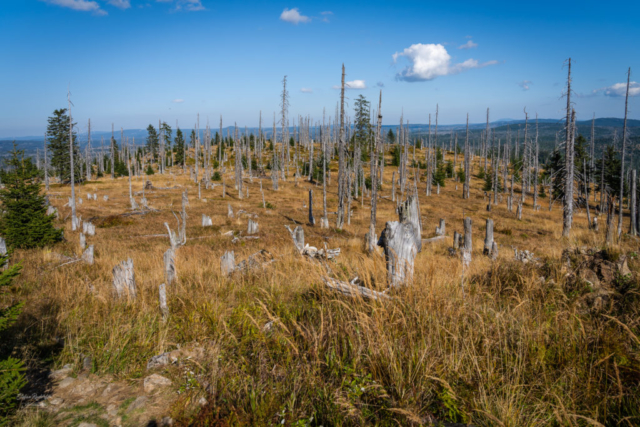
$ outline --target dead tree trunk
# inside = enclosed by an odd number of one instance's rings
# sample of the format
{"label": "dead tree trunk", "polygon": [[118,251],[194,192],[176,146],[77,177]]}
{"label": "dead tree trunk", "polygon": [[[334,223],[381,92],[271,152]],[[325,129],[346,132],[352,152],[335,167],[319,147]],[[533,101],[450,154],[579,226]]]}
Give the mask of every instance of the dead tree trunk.
{"label": "dead tree trunk", "polygon": [[413,279],[414,263],[415,256],[421,251],[422,246],[420,222],[416,199],[412,196],[409,196],[406,202],[401,205],[399,215],[399,221],[387,222],[378,242],[378,246],[380,246],[384,249],[389,281],[391,287],[395,287],[410,283]]}
{"label": "dead tree trunk", "polygon": [[345,158],[346,144],[344,140],[344,104],[345,82],[345,68],[343,63],[342,68],[340,107],[340,118],[338,148],[339,159],[338,182],[338,204],[336,225],[338,229],[342,229],[344,225],[346,192],[350,191],[347,186],[347,174],[345,162]]}
{"label": "dead tree trunk", "polygon": [[167,286],[170,286],[175,280],[177,276],[176,272],[175,261],[175,249],[169,248],[163,255],[165,275]]}
{"label": "dead tree trunk", "polygon": [[94,245],[91,245],[85,249],[82,255],[82,260],[89,264],[89,265],[93,265],[94,261]]}
{"label": "dead tree trunk", "polygon": [[464,227],[464,244],[462,252],[462,257],[463,267],[468,267],[472,260],[472,219],[469,217],[465,218],[463,223]]}
{"label": "dead tree trunk", "polygon": [[311,226],[314,226],[315,224],[315,219],[313,215],[313,190],[309,188],[309,222]]}
{"label": "dead tree trunk", "polygon": [[493,242],[494,244],[493,236],[493,232],[494,224],[492,219],[487,219],[486,221],[486,225],[484,245],[483,254],[486,255],[490,255],[492,250]]}
{"label": "dead tree trunk", "polygon": [[637,182],[636,171],[635,169],[631,171],[630,201],[630,216],[631,220],[629,233],[634,236],[637,235],[637,226],[636,207],[637,209],[636,202],[636,188]]}
{"label": "dead tree trunk", "polygon": [[437,226],[435,232],[437,237],[438,236],[444,236],[445,234],[445,221],[444,219],[440,219],[439,222],[439,226]]}
{"label": "dead tree trunk", "polygon": [[167,322],[166,321],[169,315],[169,308],[168,308],[166,292],[166,287],[164,283],[162,283],[159,287],[159,302],[160,310],[162,315],[163,321]]}
{"label": "dead tree trunk", "polygon": [[259,229],[258,222],[251,219],[249,219],[248,222],[248,226],[247,233],[248,235],[257,234]]}
{"label": "dead tree trunk", "polygon": [[627,127],[628,99],[629,95],[630,79],[630,68],[629,68],[626,88],[625,107],[625,111],[623,128],[622,145],[621,157],[620,176],[619,210],[618,215],[618,228],[617,233],[619,239],[621,237],[622,231],[623,211],[622,206],[624,194],[624,175],[625,155],[626,149]]}
{"label": "dead tree trunk", "polygon": [[565,155],[565,170],[564,189],[563,212],[563,236],[568,237],[571,229],[573,216],[573,188],[574,156],[573,142],[574,134],[574,129],[575,111],[571,112],[571,58],[569,58],[568,63],[567,94],[566,122]]}
{"label": "dead tree trunk", "polygon": [[221,271],[223,276],[228,276],[234,272],[236,267],[235,260],[234,251],[225,251],[224,255],[221,258]]}
{"label": "dead tree trunk", "polygon": [[305,246],[304,231],[302,227],[300,226],[296,226],[296,228],[292,231],[288,225],[285,225],[285,227],[289,232],[290,233],[293,240],[295,246],[298,251],[298,252],[302,252]]}
{"label": "dead tree trunk", "polygon": [[136,299],[136,290],[133,259],[128,258],[128,260],[120,263],[113,268],[113,285],[118,298],[126,297],[130,299]]}

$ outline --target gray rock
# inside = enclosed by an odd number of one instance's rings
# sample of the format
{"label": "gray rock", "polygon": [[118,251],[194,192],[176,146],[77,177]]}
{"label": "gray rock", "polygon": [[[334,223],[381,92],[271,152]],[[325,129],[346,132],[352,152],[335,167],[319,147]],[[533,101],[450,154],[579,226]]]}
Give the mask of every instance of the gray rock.
{"label": "gray rock", "polygon": [[144,408],[148,400],[148,396],[139,396],[129,405],[126,411],[128,413],[135,411],[135,410]]}
{"label": "gray rock", "polygon": [[64,403],[64,399],[63,399],[59,397],[53,397],[48,400],[50,404],[54,406],[58,406]]}
{"label": "gray rock", "polygon": [[68,377],[64,379],[58,384],[58,388],[61,389],[68,387],[76,381],[76,379],[74,378]]}
{"label": "gray rock", "polygon": [[144,385],[143,385],[145,393],[150,393],[157,389],[162,387],[171,385],[173,383],[169,379],[160,375],[156,374],[152,374],[144,379]]}
{"label": "gray rock", "polygon": [[92,423],[80,422],[82,423],[78,424],[78,427],[99,427],[96,424]]}
{"label": "gray rock", "polygon": [[49,374],[49,378],[55,380],[61,380],[68,377],[72,371],[74,369],[70,368],[67,368],[66,366],[61,369],[54,371],[53,371]]}

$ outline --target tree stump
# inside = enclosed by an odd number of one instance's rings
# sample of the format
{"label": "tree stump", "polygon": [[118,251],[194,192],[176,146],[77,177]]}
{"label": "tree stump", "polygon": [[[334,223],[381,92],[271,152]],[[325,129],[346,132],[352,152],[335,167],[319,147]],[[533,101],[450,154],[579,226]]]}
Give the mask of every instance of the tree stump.
{"label": "tree stump", "polygon": [[108,195],[104,195],[103,198],[104,201],[108,201],[109,197]]}
{"label": "tree stump", "polygon": [[460,240],[461,234],[456,231],[454,232],[453,241],[453,247],[456,251],[457,250],[460,248]]}
{"label": "tree stump", "polygon": [[204,214],[202,216],[202,226],[205,227],[212,226],[212,218]]}
{"label": "tree stump", "polygon": [[134,270],[133,260],[129,257],[128,260],[120,263],[113,268],[113,285],[118,298],[127,297],[131,299],[136,299],[136,290]]}
{"label": "tree stump", "polygon": [[226,251],[221,258],[221,271],[224,276],[228,276],[232,274],[235,270],[236,265],[235,260],[234,251]]}
{"label": "tree stump", "polygon": [[310,189],[309,192],[309,222],[311,226],[315,225],[315,219],[313,215],[313,190]]}
{"label": "tree stump", "polygon": [[435,232],[437,237],[438,236],[444,236],[445,234],[445,221],[444,219],[440,219],[439,222],[439,226],[437,226]]}
{"label": "tree stump", "polygon": [[94,245],[91,245],[85,249],[82,255],[82,257],[83,261],[84,261],[90,265],[93,265],[94,261]]}
{"label": "tree stump", "polygon": [[321,217],[321,228],[329,228],[329,222],[327,217]]}
{"label": "tree stump", "polygon": [[249,219],[248,222],[247,234],[251,235],[253,234],[257,234],[259,229],[258,222],[251,219]]}
{"label": "tree stump", "polygon": [[233,210],[230,204],[228,204],[228,216],[229,218],[233,218],[234,216]]}
{"label": "tree stump", "polygon": [[160,310],[162,315],[163,321],[166,321],[168,317],[169,313],[169,308],[168,308],[166,292],[166,287],[164,283],[162,283],[159,287],[159,300]]}
{"label": "tree stump", "polygon": [[163,255],[165,275],[167,286],[169,286],[175,281],[177,277],[175,263],[175,251],[173,248],[169,248]]}
{"label": "tree stump", "polygon": [[394,222],[387,222],[385,228],[382,232],[378,243],[384,250],[389,282],[391,287],[396,287],[410,283],[413,278],[414,264],[414,260],[417,254],[421,249],[422,242],[414,224],[408,221],[402,222],[392,221]]}
{"label": "tree stump", "polygon": [[83,251],[86,247],[86,238],[84,233],[80,233],[79,242],[80,240],[80,247]]}
{"label": "tree stump", "polygon": [[472,219],[469,217],[465,218],[463,223],[464,225],[464,244],[462,252],[462,261],[465,268],[469,266],[472,260]]}
{"label": "tree stump", "polygon": [[486,225],[484,245],[483,254],[486,255],[490,255],[491,253],[493,242],[493,232],[494,224],[492,219],[487,219],[486,221]]}
{"label": "tree stump", "polygon": [[292,238],[295,246],[298,251],[298,252],[302,252],[305,246],[304,231],[302,227],[300,226],[296,226],[296,228],[292,231],[288,225],[285,225],[285,226],[291,235]]}

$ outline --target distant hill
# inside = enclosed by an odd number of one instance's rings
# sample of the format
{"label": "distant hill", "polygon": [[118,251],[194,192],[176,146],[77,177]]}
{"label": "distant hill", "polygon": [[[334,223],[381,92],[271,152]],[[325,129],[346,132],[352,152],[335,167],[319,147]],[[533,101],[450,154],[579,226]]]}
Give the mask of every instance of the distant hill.
{"label": "distant hill", "polygon": [[[558,131],[562,133],[564,126],[564,119],[538,119],[538,136],[542,153],[553,149]],[[621,132],[623,125],[623,118],[596,118],[594,128],[598,153],[601,146],[612,142],[614,131]],[[35,156],[37,150],[43,151],[43,138],[35,136],[20,137],[0,139],[0,157],[4,157],[12,148],[14,139],[20,149],[24,149],[26,154],[30,156]],[[521,143],[524,136],[525,120],[502,119],[491,122],[490,127],[494,130],[496,137],[504,144],[509,130],[512,142],[519,136]],[[442,139],[446,134],[447,142],[451,137],[451,132],[457,132],[460,143],[466,129],[466,124],[438,125],[438,134]],[[147,133],[146,129],[127,129],[123,131],[124,137],[137,146],[143,146],[146,141]],[[111,131],[93,131],[92,136],[92,149],[99,149],[102,140],[106,148],[112,135]],[[404,127],[409,130],[412,138],[427,138],[429,130],[429,124],[409,124]],[[470,136],[472,142],[478,139],[486,127],[486,123],[475,123],[469,124]],[[627,123],[630,138],[640,138],[640,120],[630,119]],[[578,132],[586,137],[590,138],[592,120],[577,121]],[[79,136],[80,147],[83,151],[87,143],[87,134],[82,132]],[[391,128],[395,134],[399,125],[383,125],[382,132],[385,136]],[[530,119],[529,124],[529,130],[531,137],[535,134],[536,126],[535,119]],[[223,135],[234,134],[234,128],[230,126],[223,128]],[[182,129],[187,143],[193,129]],[[264,128],[263,132],[267,138],[271,138],[272,134],[271,128]],[[117,142],[121,144],[121,131],[115,131],[114,136]],[[248,133],[258,134],[258,127],[247,128]],[[431,134],[435,136],[435,123],[431,123]],[[244,134],[245,128],[238,128],[239,134]],[[205,131],[200,129],[200,136],[203,140]],[[288,132],[293,135],[294,130],[292,126]],[[218,129],[211,129],[214,136]],[[277,129],[279,138],[281,129]]]}

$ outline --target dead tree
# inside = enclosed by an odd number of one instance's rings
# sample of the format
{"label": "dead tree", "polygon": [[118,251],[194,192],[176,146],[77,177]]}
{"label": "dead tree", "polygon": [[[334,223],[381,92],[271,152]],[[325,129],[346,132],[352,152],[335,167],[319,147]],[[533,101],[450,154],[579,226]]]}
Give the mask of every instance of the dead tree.
{"label": "dead tree", "polygon": [[340,105],[340,118],[339,129],[338,152],[339,156],[338,175],[338,204],[336,225],[338,229],[342,229],[344,225],[345,213],[345,199],[349,190],[347,182],[347,173],[345,161],[346,144],[344,140],[344,104],[345,82],[345,68],[343,63],[342,68],[341,88]]}
{"label": "dead tree", "polygon": [[91,245],[85,249],[82,255],[82,260],[89,264],[89,265],[93,265],[94,261],[94,245]]}
{"label": "dead tree", "polygon": [[303,228],[300,226],[296,226],[296,228],[292,231],[288,225],[285,225],[285,227],[289,232],[293,240],[295,246],[297,250],[301,253],[304,249],[305,245],[304,232]]}
{"label": "dead tree", "polygon": [[568,59],[567,98],[566,116],[565,161],[564,196],[563,205],[563,236],[568,237],[571,229],[573,216],[573,184],[574,162],[574,150],[573,145],[574,139],[574,132],[575,110],[571,112],[571,58]]}
{"label": "dead tree", "polygon": [[391,287],[395,287],[410,283],[413,279],[414,263],[415,256],[421,251],[422,246],[420,222],[417,202],[413,196],[409,196],[406,202],[401,205],[399,215],[399,221],[387,222],[378,242],[378,246],[380,246],[384,249],[389,281]]}
{"label": "dead tree", "polygon": [[437,226],[435,232],[436,236],[444,236],[445,234],[445,221],[444,219],[440,219],[439,222],[439,226]]}
{"label": "dead tree", "polygon": [[176,253],[174,248],[170,248],[164,253],[163,258],[164,264],[165,278],[167,285],[170,286],[175,280],[177,276],[176,272],[175,261],[175,253]]}
{"label": "dead tree", "polygon": [[234,216],[233,210],[229,202],[228,207],[228,218],[233,218]]}
{"label": "dead tree", "polygon": [[235,260],[234,251],[226,251],[221,258],[221,271],[224,276],[229,276],[234,272],[236,267]]}
{"label": "dead tree", "polygon": [[622,231],[623,211],[622,206],[624,194],[624,174],[625,154],[626,150],[627,128],[628,102],[630,82],[630,75],[631,69],[629,68],[626,88],[625,105],[625,109],[623,129],[622,142],[621,160],[620,173],[620,185],[619,202],[618,223],[618,227],[617,232],[618,238],[620,238]]}
{"label": "dead tree", "polygon": [[86,238],[84,233],[80,233],[79,241],[80,243],[80,247],[83,251],[86,247]]}
{"label": "dead tree", "polygon": [[69,142],[70,164],[70,174],[71,196],[71,204],[70,202],[71,209],[72,231],[76,231],[77,227],[79,224],[76,218],[75,190],[75,181],[74,154],[73,131],[73,122],[72,118],[71,111],[70,90],[68,93],[69,125]]}
{"label": "dead tree", "polygon": [[258,222],[251,219],[249,219],[248,222],[248,226],[247,233],[248,235],[257,234],[258,232],[259,227],[258,226]]}
{"label": "dead tree", "polygon": [[462,254],[463,267],[467,267],[470,265],[472,258],[472,249],[473,251],[472,242],[472,220],[469,216],[463,220],[464,230],[464,244]]}
{"label": "dead tree", "polygon": [[470,177],[471,173],[470,166],[470,158],[469,135],[469,116],[467,112],[466,133],[464,149],[464,167],[465,179],[463,187],[463,198],[466,199],[470,198]]}
{"label": "dead tree", "polygon": [[204,214],[202,214],[202,227],[205,227],[212,226],[212,218]]}
{"label": "dead tree", "polygon": [[313,190],[311,189],[309,189],[309,208],[308,206],[309,212],[309,222],[311,226],[314,226],[315,224],[315,219],[313,215]]}
{"label": "dead tree", "polygon": [[585,201],[587,217],[588,224],[591,225],[591,219],[589,201],[589,182],[587,178],[586,159],[583,159],[583,182],[585,190]]}
{"label": "dead tree", "polygon": [[382,115],[381,112],[381,92],[380,90],[377,122],[373,152],[371,158],[370,174],[371,188],[371,213],[369,230],[365,237],[366,246],[369,253],[374,252],[377,238],[376,233],[377,198],[378,182],[378,172],[377,167],[379,154],[379,150]]}
{"label": "dead tree", "polygon": [[636,201],[636,194],[637,182],[636,171],[634,168],[631,172],[631,176],[630,207],[630,216],[631,220],[629,232],[633,236],[637,235],[637,219],[636,208],[637,210]]}
{"label": "dead tree", "polygon": [[167,322],[166,321],[169,315],[169,310],[167,302],[166,287],[164,283],[162,283],[159,287],[159,303],[160,309],[162,316],[163,321]]}
{"label": "dead tree", "polygon": [[492,250],[493,242],[494,244],[493,236],[493,232],[494,224],[492,219],[487,219],[486,221],[486,225],[484,245],[483,254],[486,255],[490,255]]}
{"label": "dead tree", "polygon": [[127,297],[130,299],[136,299],[136,289],[133,260],[129,257],[128,260],[120,263],[113,268],[113,285],[118,298]]}

